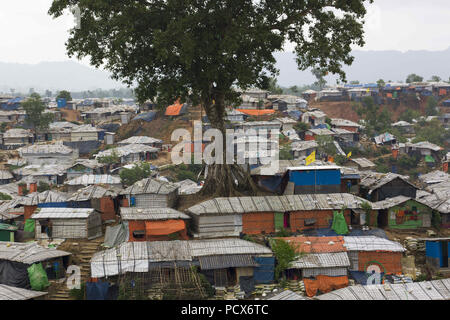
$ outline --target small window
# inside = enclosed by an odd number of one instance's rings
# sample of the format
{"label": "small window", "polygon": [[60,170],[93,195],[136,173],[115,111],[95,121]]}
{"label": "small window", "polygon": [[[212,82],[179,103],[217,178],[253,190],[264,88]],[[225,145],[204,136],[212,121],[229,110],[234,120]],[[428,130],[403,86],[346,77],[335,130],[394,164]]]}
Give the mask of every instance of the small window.
{"label": "small window", "polygon": [[304,226],[314,226],[316,223],[316,219],[305,219],[304,222]]}
{"label": "small window", "polygon": [[133,237],[137,239],[143,239],[145,236],[145,230],[135,230],[137,231],[133,231]]}

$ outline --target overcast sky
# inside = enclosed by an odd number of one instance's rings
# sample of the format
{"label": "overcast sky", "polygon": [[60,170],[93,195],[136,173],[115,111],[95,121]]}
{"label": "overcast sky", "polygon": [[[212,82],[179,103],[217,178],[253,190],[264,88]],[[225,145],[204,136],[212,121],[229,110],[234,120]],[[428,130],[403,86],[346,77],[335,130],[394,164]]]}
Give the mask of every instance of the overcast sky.
{"label": "overcast sky", "polygon": [[[415,50],[444,50],[450,47],[450,18],[450,0],[375,0],[374,4],[370,6],[366,26],[366,45],[362,50],[398,50],[402,51]],[[74,18],[68,14],[64,17],[54,20],[46,14],[52,0],[0,0],[0,62],[37,63],[43,61],[60,61],[67,60],[64,44],[68,36],[68,29],[74,26]]]}

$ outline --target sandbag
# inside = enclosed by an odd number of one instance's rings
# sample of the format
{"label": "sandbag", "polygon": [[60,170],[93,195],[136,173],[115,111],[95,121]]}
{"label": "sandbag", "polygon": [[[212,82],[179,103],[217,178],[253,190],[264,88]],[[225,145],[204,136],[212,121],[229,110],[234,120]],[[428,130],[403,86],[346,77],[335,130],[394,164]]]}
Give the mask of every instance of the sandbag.
{"label": "sandbag", "polygon": [[44,269],[41,263],[31,265],[27,270],[31,286],[32,289],[38,291],[43,291],[44,290],[50,285],[48,279],[47,274]]}

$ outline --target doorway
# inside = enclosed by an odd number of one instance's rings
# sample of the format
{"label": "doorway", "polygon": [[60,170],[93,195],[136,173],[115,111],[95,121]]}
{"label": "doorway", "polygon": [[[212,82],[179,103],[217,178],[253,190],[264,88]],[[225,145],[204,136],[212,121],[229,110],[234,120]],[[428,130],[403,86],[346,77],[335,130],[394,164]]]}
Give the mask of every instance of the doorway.
{"label": "doorway", "polygon": [[378,228],[384,229],[384,228],[388,227],[388,210],[380,210],[377,218],[377,222]]}
{"label": "doorway", "polygon": [[449,267],[448,260],[448,241],[443,241],[442,243],[441,241],[442,259],[442,264],[441,262],[442,268],[447,268]]}

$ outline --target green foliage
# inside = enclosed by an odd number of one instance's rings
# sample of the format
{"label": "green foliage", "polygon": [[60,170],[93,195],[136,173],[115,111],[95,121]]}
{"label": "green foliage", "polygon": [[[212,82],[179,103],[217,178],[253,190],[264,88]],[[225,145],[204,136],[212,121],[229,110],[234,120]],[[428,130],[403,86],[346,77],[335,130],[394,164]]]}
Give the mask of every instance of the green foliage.
{"label": "green foliage", "polygon": [[359,116],[365,121],[365,127],[364,132],[369,136],[373,136],[377,133],[384,133],[390,129],[391,122],[391,118],[389,112],[386,108],[381,109],[379,105],[375,104],[373,97],[363,97],[361,104],[355,104],[354,108]]}
{"label": "green foliage", "polygon": [[309,130],[311,127],[309,123],[299,122],[298,123],[294,125],[294,129],[299,132],[303,132]]}
{"label": "green foliage", "polygon": [[371,222],[372,210],[372,205],[368,202],[363,202],[361,205],[361,209],[365,212],[366,216],[366,225],[369,226],[370,226]]}
{"label": "green foliage", "polygon": [[13,198],[7,194],[0,192],[0,200],[4,201],[7,200],[12,200]]}
{"label": "green foliage", "polygon": [[34,92],[22,105],[22,106],[26,113],[26,122],[34,128],[34,130],[38,129],[39,130],[43,130],[48,129],[50,123],[53,122],[54,118],[53,114],[49,113],[44,113],[46,106],[44,102],[41,99],[40,95]]}
{"label": "green foliage", "polygon": [[116,164],[121,162],[121,159],[118,154],[116,150],[111,151],[111,155],[107,156],[100,157],[97,159],[99,163],[111,165],[112,164]]}
{"label": "green foliage", "polygon": [[[103,66],[107,70],[112,72],[114,78],[123,80],[127,84],[137,83],[136,93],[140,101],[158,96],[159,100],[173,101],[179,97],[183,100],[189,96],[195,105],[202,101],[206,110],[211,106],[213,99],[217,103],[239,97],[231,86],[236,85],[243,88],[254,86],[263,88],[268,86],[270,75],[276,75],[274,52],[282,50],[288,40],[296,45],[297,61],[301,70],[320,65],[321,71],[338,74],[344,79],[343,64],[350,64],[354,61],[351,55],[352,45],[363,46],[363,19],[366,13],[365,5],[373,0],[362,0],[330,2],[293,2],[289,0],[255,2],[248,0],[237,3],[233,1],[144,1],[120,2],[120,10],[111,10],[114,4],[107,0],[87,1],[54,0],[48,14],[58,17],[76,3],[82,13],[80,29],[72,29],[67,44],[68,55],[80,58],[89,56],[91,64],[97,67]],[[335,14],[336,10],[343,14]]]}
{"label": "green foliage", "polygon": [[197,181],[197,176],[194,172],[186,170],[179,170],[177,174],[177,179],[181,181],[184,180],[189,179],[195,181]]}
{"label": "green foliage", "polygon": [[289,147],[284,147],[280,149],[279,154],[279,159],[282,160],[294,160],[294,157],[291,151],[290,151]]}
{"label": "green foliage", "polygon": [[438,103],[438,101],[432,96],[430,96],[427,101],[426,111],[426,115],[429,116],[436,116],[438,113],[437,109]]}
{"label": "green foliage", "polygon": [[416,136],[413,142],[415,143],[423,141],[428,141],[437,145],[444,145],[450,137],[450,131],[445,130],[439,120],[435,119],[429,122],[422,122],[418,124],[415,128]]}
{"label": "green foliage", "polygon": [[7,123],[6,122],[2,122],[0,125],[0,132],[2,132],[2,133],[6,131],[7,125]]}
{"label": "green foliage", "polygon": [[151,176],[152,172],[150,168],[150,164],[146,163],[140,163],[129,169],[125,168],[121,170],[120,175],[121,180],[124,185],[130,186],[139,181],[143,179],[147,178]]}
{"label": "green foliage", "polygon": [[60,91],[57,95],[56,98],[57,99],[66,99],[67,102],[72,101],[72,97],[70,92],[65,90]]}
{"label": "green foliage", "polygon": [[433,211],[432,216],[432,221],[431,219],[432,225],[433,227],[440,230],[442,222],[441,215],[439,212],[435,211]]}
{"label": "green foliage", "polygon": [[278,237],[290,237],[292,234],[293,233],[288,230],[284,228],[281,228],[276,234],[275,236]]}
{"label": "green foliage", "polygon": [[415,110],[409,109],[408,109],[400,115],[399,120],[404,121],[411,123],[413,119],[417,119],[421,116],[420,112]]}
{"label": "green foliage", "polygon": [[278,85],[277,80],[276,78],[271,78],[269,81],[269,85],[267,89],[273,94],[281,94],[283,93],[283,89]]}
{"label": "green foliage", "polygon": [[423,77],[420,76],[416,74],[412,74],[408,75],[408,76],[406,80],[406,83],[421,82],[423,81]]}
{"label": "green foliage", "polygon": [[51,189],[49,184],[45,182],[41,181],[40,181],[37,187],[37,190],[39,193],[50,190]]}
{"label": "green foliage", "polygon": [[441,80],[441,77],[434,75],[434,77],[433,75],[429,81],[432,82],[441,82],[442,78]]}
{"label": "green foliage", "polygon": [[385,86],[386,84],[384,80],[383,79],[379,79],[377,82],[378,87],[381,88]]}
{"label": "green foliage", "polygon": [[323,89],[327,83],[325,79],[326,71],[318,67],[314,68],[313,68],[311,72],[315,76],[316,80],[316,82],[314,82],[314,86],[318,87],[319,91]]}
{"label": "green foliage", "polygon": [[334,145],[334,141],[332,136],[317,136],[316,139],[317,145],[318,143],[318,148],[317,148],[319,153],[328,155],[329,156],[334,156],[336,153],[336,146]]}
{"label": "green foliage", "polygon": [[[338,74],[343,81],[346,77],[343,68],[353,62],[352,47],[364,45],[364,18],[367,12],[365,5],[374,0],[331,1],[294,1],[290,0],[268,1],[235,0],[187,1],[117,1],[103,0],[89,1],[53,0],[49,13],[54,18],[62,16],[76,4],[81,14],[81,28],[72,28],[66,47],[69,56],[81,59],[89,56],[91,65],[103,68],[111,73],[113,78],[130,86],[136,85],[135,93],[140,103],[158,97],[158,104],[169,105],[179,98],[183,101],[189,100],[194,105],[202,105],[214,129],[225,130],[224,111],[226,104],[238,103],[240,95],[236,88],[246,89],[253,87],[268,89],[273,83],[272,79],[277,76],[275,52],[283,50],[288,42],[294,44],[298,67],[302,71],[319,66],[323,76],[327,74]],[[220,193],[232,191],[222,187]],[[237,189],[237,184],[226,187]],[[227,173],[223,170],[221,179]]]}
{"label": "green foliage", "polygon": [[71,289],[69,292],[70,297],[71,297],[75,300],[85,300],[86,286],[84,282],[83,281],[80,285],[80,289]]}
{"label": "green foliage", "polygon": [[348,158],[345,156],[338,154],[336,155],[335,155],[334,159],[335,163],[339,166],[341,166],[347,163],[348,162]]}
{"label": "green foliage", "polygon": [[296,260],[301,254],[297,253],[297,248],[291,244],[281,239],[271,239],[271,248],[277,260],[277,264],[275,268],[275,277],[278,281],[282,276],[284,271],[290,267],[292,262]]}

